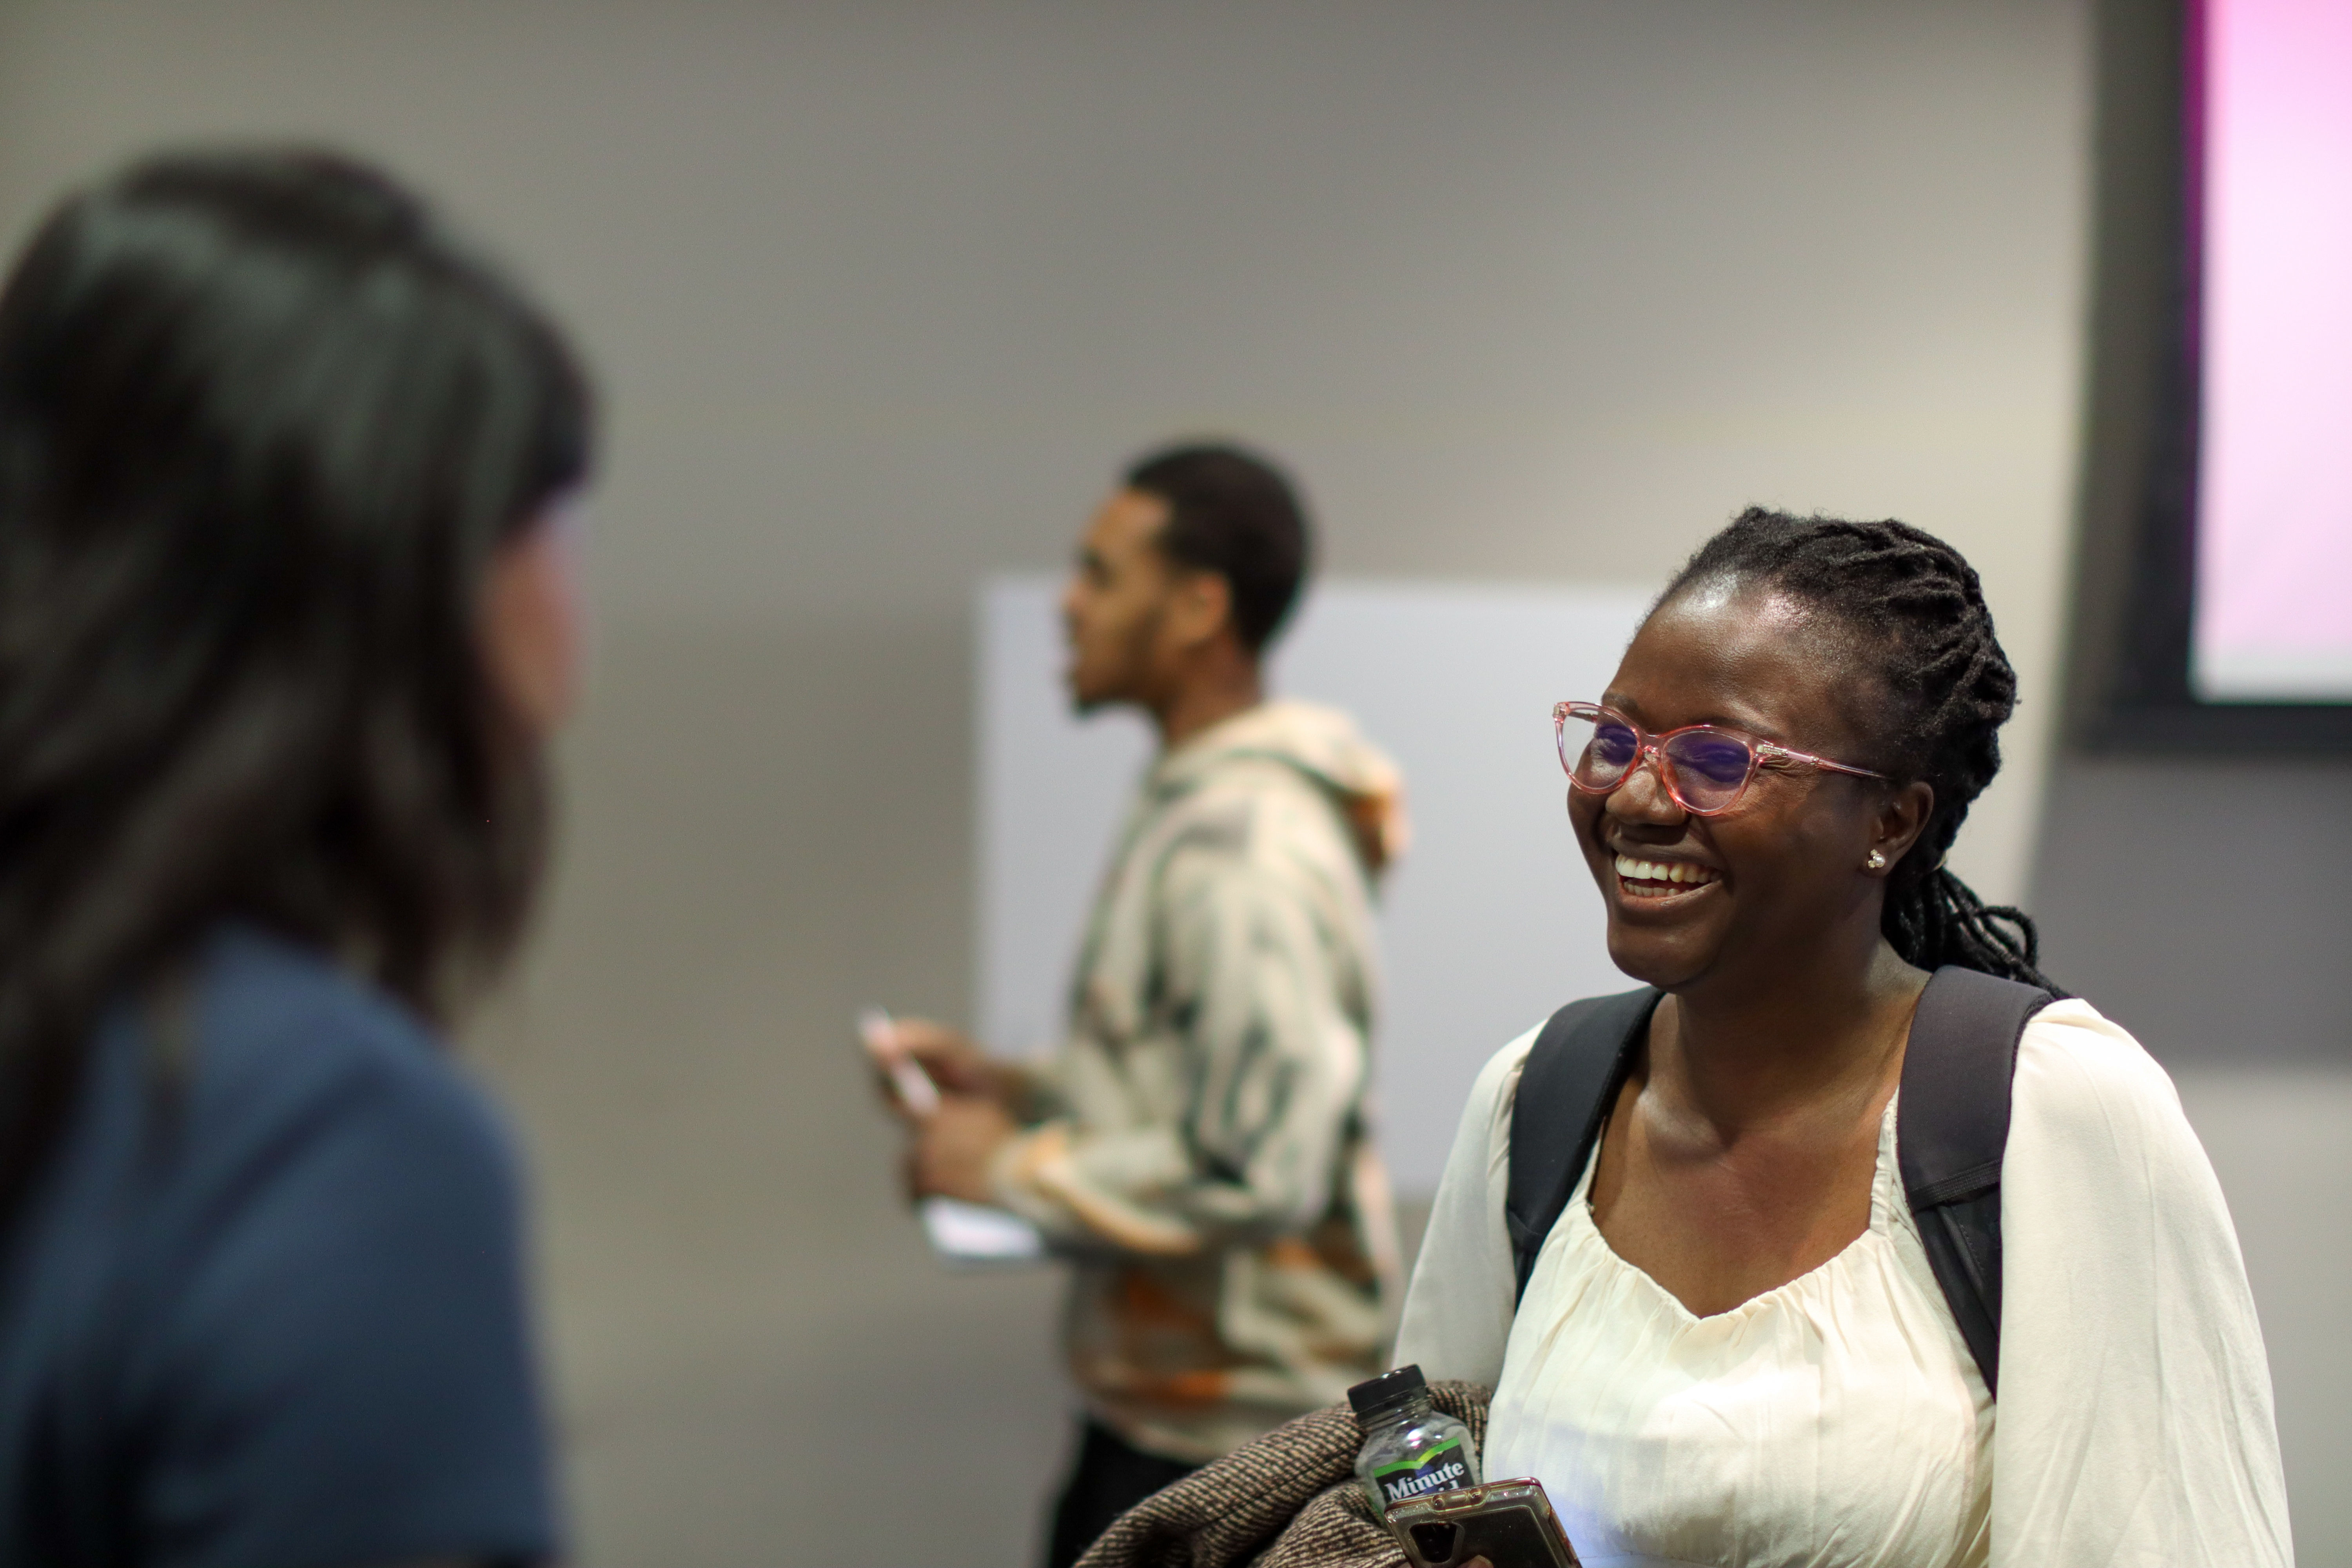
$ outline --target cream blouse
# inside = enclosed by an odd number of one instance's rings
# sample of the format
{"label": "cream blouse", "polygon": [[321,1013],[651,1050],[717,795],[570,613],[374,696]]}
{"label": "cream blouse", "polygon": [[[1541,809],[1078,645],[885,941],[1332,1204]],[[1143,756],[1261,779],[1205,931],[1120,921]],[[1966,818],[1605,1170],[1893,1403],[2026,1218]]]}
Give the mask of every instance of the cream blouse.
{"label": "cream blouse", "polygon": [[2083,1002],[2069,1000],[2038,1014],[2021,1039],[2003,1179],[2004,1303],[1999,1417],[1927,1266],[1896,1174],[1894,1107],[1883,1120],[1869,1228],[1816,1270],[1724,1313],[1701,1319],[1611,1249],[1591,1221],[1585,1176],[1546,1244],[1517,1312],[1503,1210],[1511,1107],[1533,1030],[1496,1055],[1473,1087],[1405,1303],[1397,1360],[1496,1389],[1484,1474],[1539,1478],[1589,1568],[1686,1563],[1716,1568],[1918,1568],[2221,1563],[2266,1568],[2293,1563],[2266,1362],[2242,1260],[2218,1184],[2163,1072],[2127,1035]]}

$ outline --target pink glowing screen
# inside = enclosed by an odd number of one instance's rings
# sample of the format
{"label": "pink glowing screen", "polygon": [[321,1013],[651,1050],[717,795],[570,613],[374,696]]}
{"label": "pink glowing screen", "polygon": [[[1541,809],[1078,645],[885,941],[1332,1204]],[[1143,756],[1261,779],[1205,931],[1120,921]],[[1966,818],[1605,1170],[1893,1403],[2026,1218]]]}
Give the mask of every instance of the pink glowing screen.
{"label": "pink glowing screen", "polygon": [[2201,437],[2193,678],[2206,700],[2352,701],[2352,0],[2206,0],[2201,8],[2202,114],[2191,122],[2201,134]]}

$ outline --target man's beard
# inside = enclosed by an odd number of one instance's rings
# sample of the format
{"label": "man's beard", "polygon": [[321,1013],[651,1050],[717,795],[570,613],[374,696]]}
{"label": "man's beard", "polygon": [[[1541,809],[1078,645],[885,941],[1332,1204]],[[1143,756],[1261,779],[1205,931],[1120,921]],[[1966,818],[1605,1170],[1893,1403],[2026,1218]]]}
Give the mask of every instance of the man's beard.
{"label": "man's beard", "polygon": [[1150,652],[1156,644],[1164,616],[1164,605],[1155,605],[1148,614],[1140,617],[1125,638],[1119,668],[1120,678],[1090,693],[1080,691],[1074,679],[1070,683],[1070,710],[1078,717],[1089,717],[1108,708],[1129,704],[1147,705],[1149,695],[1143,677],[1150,665]]}

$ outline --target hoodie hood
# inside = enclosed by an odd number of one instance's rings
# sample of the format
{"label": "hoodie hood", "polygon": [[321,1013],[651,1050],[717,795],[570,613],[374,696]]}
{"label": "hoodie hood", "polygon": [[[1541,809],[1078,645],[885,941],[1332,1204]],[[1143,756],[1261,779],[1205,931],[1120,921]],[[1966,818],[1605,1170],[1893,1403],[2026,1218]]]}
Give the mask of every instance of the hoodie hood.
{"label": "hoodie hood", "polygon": [[1330,794],[1351,829],[1359,853],[1370,873],[1378,874],[1407,849],[1410,837],[1402,776],[1391,758],[1364,737],[1352,717],[1337,709],[1292,700],[1265,702],[1199,732],[1162,758],[1152,772],[1154,792],[1179,790],[1199,783],[1227,763],[1242,760],[1276,760],[1304,773]]}

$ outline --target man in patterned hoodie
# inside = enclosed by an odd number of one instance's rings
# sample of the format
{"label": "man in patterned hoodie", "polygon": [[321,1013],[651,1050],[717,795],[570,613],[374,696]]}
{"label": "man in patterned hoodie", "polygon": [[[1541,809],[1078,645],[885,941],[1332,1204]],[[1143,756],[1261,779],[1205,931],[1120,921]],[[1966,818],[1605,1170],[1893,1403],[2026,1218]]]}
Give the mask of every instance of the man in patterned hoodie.
{"label": "man in patterned hoodie", "polygon": [[1069,1364],[1087,1403],[1076,1466],[1056,1507],[1049,1563],[1067,1565],[1125,1509],[1185,1472],[1379,1372],[1397,1262],[1392,1217],[1367,1124],[1368,1041],[1375,991],[1371,884],[1403,840],[1398,774],[1341,712],[1263,697],[1260,657],[1297,595],[1308,555],[1306,520],[1289,484],[1264,459],[1228,447],[1168,449],[1136,464],[1088,527],[1064,603],[1072,699],[1082,711],[1127,703],[1149,713],[1161,738],[1088,922],[1060,1052],[1039,1068],[1011,1067],[938,1026],[903,1022],[897,1035],[949,1093],[939,1113],[917,1122],[910,1164],[914,1190],[1003,1205],[1032,1220],[1076,1262],[1066,1331]]}

